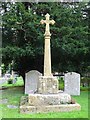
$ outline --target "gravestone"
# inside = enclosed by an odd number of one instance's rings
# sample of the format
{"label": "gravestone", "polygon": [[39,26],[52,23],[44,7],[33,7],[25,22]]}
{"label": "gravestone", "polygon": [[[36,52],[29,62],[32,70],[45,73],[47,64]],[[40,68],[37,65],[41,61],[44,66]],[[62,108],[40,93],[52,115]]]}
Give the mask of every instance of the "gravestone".
{"label": "gravestone", "polygon": [[65,89],[64,87],[65,92],[71,95],[80,95],[80,74],[74,72],[70,72],[65,74],[65,79],[64,77],[65,81]]}
{"label": "gravestone", "polygon": [[14,71],[12,69],[12,75],[13,79],[13,83],[14,85],[17,81],[18,74]]}
{"label": "gravestone", "polygon": [[13,82],[14,85],[17,81],[17,78],[14,78],[12,82]]}
{"label": "gravestone", "polygon": [[26,73],[25,80],[25,94],[28,94],[33,93],[37,91],[38,83],[39,76],[43,75],[39,72],[35,70],[31,70],[33,71],[28,71],[30,72]]}

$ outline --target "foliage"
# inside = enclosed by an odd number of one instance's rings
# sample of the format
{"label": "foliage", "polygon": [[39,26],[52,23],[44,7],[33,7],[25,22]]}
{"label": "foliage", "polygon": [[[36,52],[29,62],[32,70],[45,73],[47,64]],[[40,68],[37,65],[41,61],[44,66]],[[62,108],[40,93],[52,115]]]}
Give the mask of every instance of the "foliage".
{"label": "foliage", "polygon": [[40,25],[40,21],[41,19],[45,19],[44,15],[49,12],[51,19],[55,19],[55,25],[51,26],[50,25],[52,37],[51,38],[51,42],[52,62],[52,68],[53,72],[56,71],[60,72],[61,71],[75,71],[81,73],[85,72],[90,64],[89,57],[90,59],[90,42],[88,39],[89,32],[88,31],[88,18],[89,20],[88,12],[89,6],[88,8],[86,3],[62,3],[58,2],[52,3],[53,2],[47,3],[41,3],[19,2],[15,3],[11,2],[3,3],[2,1],[2,10],[4,10],[4,12],[2,12],[2,37],[3,43],[2,47],[3,59],[2,61],[7,65],[13,60],[14,60],[14,67],[13,65],[14,70],[17,70],[24,78],[25,72],[26,72],[32,69],[36,69],[42,72],[43,72],[43,56],[44,52],[43,48],[44,44],[44,38],[43,34],[44,34],[45,27],[44,25]]}
{"label": "foliage", "polygon": [[6,72],[6,69],[4,64],[1,64],[2,74]]}
{"label": "foliage", "polygon": [[81,77],[81,83],[83,87],[86,86],[88,86],[89,88],[90,84],[90,77]]}
{"label": "foliage", "polygon": [[11,79],[8,79],[8,84],[12,84],[13,80],[14,79],[9,78]]}
{"label": "foliage", "polygon": [[16,83],[12,84],[8,84],[6,80],[6,83],[0,84],[0,88],[2,86],[7,88],[11,88],[19,86],[24,86],[23,79],[20,75],[20,77],[17,77],[17,79]]}

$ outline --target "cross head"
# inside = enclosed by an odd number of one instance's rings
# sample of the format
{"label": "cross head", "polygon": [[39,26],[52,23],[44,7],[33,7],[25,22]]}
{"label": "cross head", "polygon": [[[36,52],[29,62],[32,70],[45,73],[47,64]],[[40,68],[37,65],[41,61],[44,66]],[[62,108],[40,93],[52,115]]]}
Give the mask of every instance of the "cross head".
{"label": "cross head", "polygon": [[39,22],[42,24],[46,23],[44,24],[46,24],[45,35],[50,35],[50,33],[49,24],[53,24],[52,25],[56,22],[53,20],[49,20],[50,16],[48,13],[45,15],[46,19],[47,20],[43,20],[43,19]]}

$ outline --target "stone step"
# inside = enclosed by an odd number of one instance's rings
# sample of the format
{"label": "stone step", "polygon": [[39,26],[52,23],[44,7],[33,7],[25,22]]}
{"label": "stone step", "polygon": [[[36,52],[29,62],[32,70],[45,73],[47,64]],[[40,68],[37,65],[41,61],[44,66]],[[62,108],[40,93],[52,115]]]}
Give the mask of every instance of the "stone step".
{"label": "stone step", "polygon": [[24,113],[28,114],[33,113],[42,113],[55,112],[64,112],[77,111],[81,110],[81,106],[77,103],[73,104],[66,104],[58,105],[54,105],[42,106],[44,105],[40,106],[30,106],[26,105],[20,106],[20,113]]}
{"label": "stone step", "polygon": [[28,101],[29,105],[34,105],[35,106],[39,105],[37,106],[42,105],[54,105],[67,104],[67,103],[70,104],[71,102],[71,96],[69,94],[63,93],[59,93],[55,94],[29,94],[28,97]]}

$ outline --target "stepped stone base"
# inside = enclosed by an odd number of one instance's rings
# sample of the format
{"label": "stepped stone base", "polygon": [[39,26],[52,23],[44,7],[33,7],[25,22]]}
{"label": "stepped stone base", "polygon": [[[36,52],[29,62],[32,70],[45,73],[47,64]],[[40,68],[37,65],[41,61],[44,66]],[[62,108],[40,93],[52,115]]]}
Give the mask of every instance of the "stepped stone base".
{"label": "stepped stone base", "polygon": [[58,93],[56,94],[29,94],[28,99],[29,106],[30,105],[36,106],[47,105],[54,105],[67,104],[67,103],[70,104],[71,102],[71,96],[69,94],[63,93]]}
{"label": "stepped stone base", "polygon": [[[44,99],[41,100],[39,99],[42,98],[42,94],[41,96],[39,95],[35,95],[36,96],[33,95],[35,98],[35,99],[38,98],[38,102],[39,101],[39,100],[42,101],[41,103],[39,102],[39,105],[37,101],[36,103],[37,99],[36,101],[33,99],[32,98],[34,97],[31,97],[32,100],[30,100],[30,96],[31,95],[27,96],[22,96],[20,104],[20,113],[28,113],[26,114],[35,113],[41,113],[56,112],[66,112],[73,111],[77,111],[81,109],[81,107],[78,103],[72,104],[70,103],[71,99],[69,97],[68,100],[69,103],[68,104],[66,100],[66,103],[64,98],[63,101],[65,102],[61,104],[60,102],[58,103],[57,104],[58,100],[56,100],[55,96],[54,99],[56,101],[51,103],[51,98],[52,98],[51,96],[50,101],[49,98],[48,96],[47,99],[48,101],[49,100],[49,102],[48,104],[45,100],[46,96],[45,94],[43,97]],[[44,101],[47,103],[42,104]],[[58,99],[61,100],[61,98]],[[35,97],[37,96],[39,97]]]}

